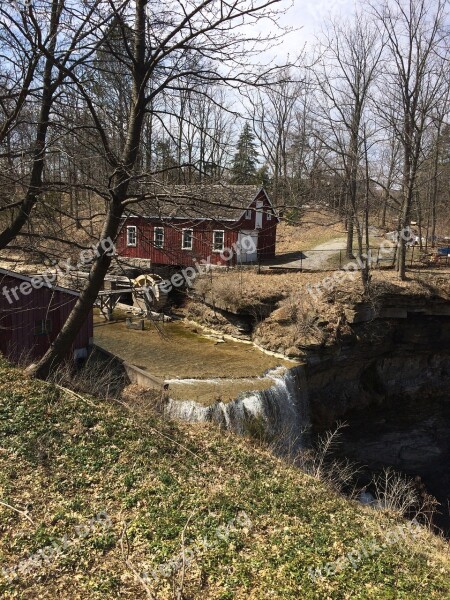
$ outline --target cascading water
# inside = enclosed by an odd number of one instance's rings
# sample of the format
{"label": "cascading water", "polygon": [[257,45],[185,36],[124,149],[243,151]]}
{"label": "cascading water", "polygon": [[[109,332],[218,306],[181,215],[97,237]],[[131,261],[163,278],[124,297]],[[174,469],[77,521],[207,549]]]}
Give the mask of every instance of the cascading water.
{"label": "cascading water", "polygon": [[234,401],[227,403],[218,401],[207,407],[193,401],[181,401],[169,399],[165,409],[166,414],[170,417],[189,421],[208,421],[217,423],[225,429],[241,434],[254,431],[256,427],[263,430],[268,437],[276,440],[277,446],[282,453],[294,452],[304,445],[306,434],[309,424],[308,398],[306,380],[303,365],[290,369],[276,369],[269,372],[264,376],[273,380],[273,385],[267,389],[248,393],[243,393]]}

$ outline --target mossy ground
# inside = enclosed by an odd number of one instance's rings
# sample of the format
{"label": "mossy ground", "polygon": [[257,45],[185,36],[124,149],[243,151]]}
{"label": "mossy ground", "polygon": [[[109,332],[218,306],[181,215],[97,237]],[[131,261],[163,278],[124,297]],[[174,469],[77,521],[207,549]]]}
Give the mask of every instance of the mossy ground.
{"label": "mossy ground", "polygon": [[[223,433],[213,426],[170,423],[144,409],[136,413],[117,403],[83,398],[48,384],[26,379],[21,372],[0,361],[0,501],[0,567],[12,567],[53,542],[63,549],[49,564],[39,563],[10,582],[2,575],[0,581],[1,598],[58,598],[70,599],[125,598],[262,599],[387,598],[444,599],[450,597],[449,559],[445,543],[424,531],[360,560],[357,570],[348,565],[337,574],[315,582],[308,576],[308,568],[339,559],[361,541],[384,540],[387,533],[399,524],[393,517],[362,507],[335,494],[324,485],[272,456],[267,450],[249,441]],[[193,545],[196,549],[183,575],[182,568],[154,584],[151,579],[139,581],[134,574],[152,570]],[[76,535],[75,527],[85,525],[102,510],[112,520],[109,528],[93,522],[84,538]],[[249,520],[219,537],[218,528],[229,525],[243,510]],[[31,521],[5,504],[26,512]],[[64,536],[74,544],[64,549]]]}

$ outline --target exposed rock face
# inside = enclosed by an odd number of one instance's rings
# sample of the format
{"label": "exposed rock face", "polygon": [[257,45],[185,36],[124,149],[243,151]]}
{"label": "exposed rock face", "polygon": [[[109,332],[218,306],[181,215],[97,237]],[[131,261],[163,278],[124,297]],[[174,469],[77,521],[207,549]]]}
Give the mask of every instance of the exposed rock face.
{"label": "exposed rock face", "polygon": [[[223,406],[204,408],[201,419],[217,421],[230,429],[243,433],[249,418],[261,417],[270,432],[286,433],[286,448],[311,423],[312,435],[332,427],[338,419],[351,425],[343,432],[342,454],[375,470],[389,466],[414,476],[420,476],[429,491],[445,505],[450,493],[450,301],[440,298],[423,298],[415,296],[392,295],[377,299],[377,303],[361,303],[343,307],[345,327],[337,328],[333,343],[307,343],[301,339],[304,365],[294,368],[273,388]],[[271,320],[274,326],[287,320],[286,313],[278,309]],[[444,518],[441,526],[448,530],[450,524]]]}
{"label": "exposed rock face", "polygon": [[434,496],[441,505],[434,519],[434,523],[450,534],[450,517],[447,506],[450,496],[450,395],[448,391],[441,395],[430,394],[422,388],[419,394],[405,394],[390,398],[389,405],[369,406],[363,410],[353,410],[346,414],[346,421],[349,426],[341,431],[341,444],[336,452],[365,467],[361,474],[364,483],[368,483],[372,473],[389,466],[396,470],[415,478],[419,477],[418,484],[424,484],[426,491]]}
{"label": "exposed rock face", "polygon": [[[351,428],[343,431],[344,449],[345,454],[362,462],[370,465],[372,469],[378,469],[386,465],[414,474],[423,473],[445,454],[449,457],[450,445],[450,403],[444,396],[432,397],[426,395],[421,399],[397,398],[397,402],[389,407],[371,407],[363,411],[353,412],[349,417],[348,422]],[[449,463],[445,465],[447,472]]]}
{"label": "exposed rock face", "polygon": [[402,302],[378,307],[376,320],[367,321],[371,313],[368,306],[353,309],[352,337],[338,342],[333,346],[308,354],[306,372],[309,395],[311,418],[315,432],[332,427],[336,420],[345,421],[349,426],[342,431],[340,454],[367,467],[367,482],[371,473],[388,466],[414,477],[418,476],[428,492],[435,496],[441,505],[441,514],[436,515],[434,522],[446,532],[450,532],[450,521],[446,508],[450,493],[450,329],[449,304],[429,302],[427,307],[402,298]]}
{"label": "exposed rock face", "polygon": [[[320,429],[327,428],[337,419],[342,418],[352,409],[361,409],[372,404],[382,403],[388,405],[401,396],[418,397],[432,391],[437,394],[448,392],[450,388],[450,316],[433,316],[399,307],[403,312],[404,318],[379,318],[370,322],[356,323],[352,325],[353,334],[351,338],[339,341],[333,346],[306,353],[307,376],[313,424]],[[435,307],[431,306],[429,311],[448,310],[445,306]]]}
{"label": "exposed rock face", "polygon": [[[344,418],[349,411],[380,403],[388,405],[400,396],[419,397],[425,392],[443,393],[450,389],[450,300],[436,295],[393,293],[387,291],[371,302],[361,301],[353,304],[346,298],[332,300],[327,320],[313,320],[309,328],[286,328],[286,338],[283,333],[286,323],[292,320],[291,307],[286,305],[273,310],[263,321],[265,340],[260,340],[261,329],[255,316],[244,313],[236,314],[220,309],[213,309],[198,302],[192,305],[192,311],[200,311],[198,318],[215,327],[237,337],[252,338],[256,344],[301,361],[305,366],[312,425],[319,430],[329,428],[338,419]],[[276,329],[272,337],[274,343],[269,347],[271,328]]]}
{"label": "exposed rock face", "polygon": [[205,326],[213,328],[224,333],[235,337],[238,339],[251,340],[251,335],[255,321],[255,317],[249,314],[236,314],[222,309],[198,302],[192,302],[188,305],[187,314],[188,318],[198,322]]}
{"label": "exposed rock face", "polygon": [[[450,301],[443,298],[401,294],[386,294],[372,303],[342,304],[342,320],[324,342],[309,339],[305,334],[300,334],[295,346],[286,344],[286,348],[275,346],[269,349],[297,358],[301,346],[301,360],[304,364],[307,383],[311,420],[315,430],[329,429],[336,420],[345,418],[350,411],[363,409],[368,406],[380,404],[388,406],[400,397],[419,397],[431,391],[437,394],[450,390]],[[241,337],[250,337],[248,330],[251,326],[251,315],[236,315],[216,308],[214,325],[219,329],[235,335],[240,329]],[[267,320],[266,330],[282,325],[289,317],[285,307],[274,311]],[[254,342],[259,344],[259,339],[253,335]]]}

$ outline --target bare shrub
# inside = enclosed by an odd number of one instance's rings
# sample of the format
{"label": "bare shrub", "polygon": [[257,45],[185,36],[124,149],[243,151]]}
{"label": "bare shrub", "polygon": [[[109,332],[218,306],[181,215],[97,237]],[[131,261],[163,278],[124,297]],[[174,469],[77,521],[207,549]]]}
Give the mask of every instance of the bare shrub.
{"label": "bare shrub", "polygon": [[373,477],[373,484],[378,506],[387,510],[398,513],[403,516],[410,513],[419,506],[419,495],[413,481],[388,467],[378,474]]}
{"label": "bare shrub", "polygon": [[[33,362],[32,353],[32,349],[24,349],[22,348],[16,355],[14,362],[17,366],[27,369]],[[11,347],[11,353],[13,353],[13,349]]]}
{"label": "bare shrub", "polygon": [[291,315],[291,321],[295,328],[296,334],[305,337],[321,337],[322,333],[318,324],[318,315],[312,305],[311,300],[306,298],[302,294],[297,294],[293,296],[289,296],[286,302],[288,303]]}
{"label": "bare shrub", "polygon": [[398,514],[405,517],[415,518],[430,528],[432,527],[433,517],[439,504],[437,500],[425,491],[421,491],[416,483],[413,479],[395,471],[390,466],[372,478],[373,487],[378,507]]}
{"label": "bare shrub", "polygon": [[212,285],[210,276],[203,276],[199,277],[195,280],[194,289],[195,293],[202,297],[204,301],[206,297],[211,291]]}
{"label": "bare shrub", "polygon": [[132,414],[140,420],[145,419],[150,414],[156,413],[163,417],[164,415],[164,409],[167,403],[167,394],[164,390],[160,390],[143,388],[136,384],[132,384],[124,388],[120,399],[127,407]]}
{"label": "bare shrub", "polygon": [[434,530],[434,515],[438,512],[438,508],[440,505],[439,501],[433,496],[427,492],[424,492],[421,496],[421,504],[419,512],[415,517],[430,530]]}
{"label": "bare shrub", "polygon": [[261,302],[263,297],[267,301],[271,300],[270,285],[268,289],[265,278],[251,270],[242,271],[216,272],[197,278],[194,287],[195,293],[201,297],[204,301],[210,304],[228,308],[233,310],[248,309]]}
{"label": "bare shrub", "polygon": [[124,372],[118,369],[114,359],[104,359],[95,354],[91,354],[83,366],[79,369],[75,369],[72,363],[62,363],[53,373],[49,379],[51,382],[78,392],[85,393],[100,399],[119,398],[124,387],[127,383],[127,378]]}
{"label": "bare shrub", "polygon": [[252,415],[247,418],[245,422],[245,434],[253,440],[264,446],[271,443],[273,440],[273,434],[270,433],[267,422],[261,415],[257,416]]}
{"label": "bare shrub", "polygon": [[214,301],[226,306],[227,306],[237,309],[248,304],[249,302],[249,294],[250,292],[240,279],[235,277],[216,277],[213,281],[211,292]]}
{"label": "bare shrub", "polygon": [[341,430],[348,425],[344,423],[338,423],[334,431],[329,431],[319,437],[314,446],[304,448],[304,441],[309,435],[309,427],[306,427],[295,436],[292,431],[279,432],[271,441],[270,447],[275,454],[283,456],[284,460],[317,479],[325,482],[338,492],[348,488],[353,481],[360,468],[347,459],[339,459],[333,458],[334,451],[340,442]]}
{"label": "bare shrub", "polygon": [[342,491],[350,485],[354,479],[360,468],[347,459],[339,459],[333,458],[334,452],[336,448],[340,443],[341,430],[348,425],[345,423],[337,423],[336,428],[332,431],[328,431],[318,437],[318,439],[314,446],[300,452],[297,458],[296,464],[304,471],[315,478],[325,482],[338,491]]}
{"label": "bare shrub", "polygon": [[280,456],[282,456],[284,461],[294,466],[298,466],[299,462],[299,456],[306,452],[303,448],[305,437],[307,437],[309,433],[309,426],[301,429],[299,433],[295,428],[285,428],[279,431],[276,435],[272,435],[270,442],[270,448],[273,454]]}

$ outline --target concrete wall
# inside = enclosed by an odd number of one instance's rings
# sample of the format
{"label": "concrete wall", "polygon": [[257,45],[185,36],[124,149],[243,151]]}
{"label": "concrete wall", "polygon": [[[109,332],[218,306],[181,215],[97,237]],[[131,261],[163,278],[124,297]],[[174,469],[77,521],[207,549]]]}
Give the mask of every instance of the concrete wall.
{"label": "concrete wall", "polygon": [[115,361],[118,367],[122,369],[126,374],[130,382],[138,385],[143,388],[161,390],[163,389],[164,381],[141,369],[134,365],[130,364],[96,344],[92,344],[93,350]]}

